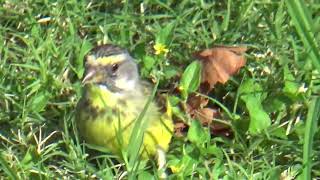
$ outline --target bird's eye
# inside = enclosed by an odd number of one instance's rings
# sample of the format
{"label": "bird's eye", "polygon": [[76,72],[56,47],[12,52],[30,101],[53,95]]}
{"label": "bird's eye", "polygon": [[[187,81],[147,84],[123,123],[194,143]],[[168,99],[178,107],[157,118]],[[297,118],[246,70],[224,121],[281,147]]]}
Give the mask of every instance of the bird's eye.
{"label": "bird's eye", "polygon": [[118,64],[113,64],[111,68],[111,69],[113,73],[117,71],[118,69]]}

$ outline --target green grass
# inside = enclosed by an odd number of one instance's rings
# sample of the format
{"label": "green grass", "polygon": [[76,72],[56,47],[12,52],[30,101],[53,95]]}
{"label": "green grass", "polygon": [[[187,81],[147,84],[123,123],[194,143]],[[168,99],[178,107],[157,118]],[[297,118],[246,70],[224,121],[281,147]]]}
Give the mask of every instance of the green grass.
{"label": "green grass", "polygon": [[[167,155],[169,178],[176,179],[198,178],[209,179],[270,179],[296,177],[303,179],[320,177],[320,155],[319,109],[320,76],[319,57],[320,2],[315,0],[303,2],[298,0],[276,1],[257,1],[253,0],[235,1],[230,0],[209,2],[205,1],[146,1],[142,4],[137,1],[130,3],[124,2],[76,1],[7,1],[1,0],[0,12],[0,177],[14,179],[41,179],[64,178],[77,179],[121,177],[128,178],[149,178],[157,175],[156,162],[152,160],[146,164],[140,163],[135,167],[135,172],[127,173],[128,167],[116,161],[112,155],[93,150],[84,145],[78,137],[73,119],[76,104],[81,95],[81,79],[83,72],[82,62],[85,54],[98,43],[114,43],[128,49],[139,64],[142,77],[150,82],[160,76],[158,90],[172,90],[175,85],[181,84],[180,79],[187,66],[193,62],[192,53],[216,44],[233,45],[247,45],[249,49],[246,54],[248,62],[244,68],[225,85],[218,85],[210,95],[210,102],[222,107],[223,121],[230,125],[234,133],[234,139],[210,135],[207,127],[202,127],[194,121],[190,125],[189,131],[184,138],[175,137],[172,141]],[[189,120],[179,105],[188,94],[169,94],[175,116]],[[156,42],[165,44],[169,50],[167,56],[155,55],[153,47]]]}

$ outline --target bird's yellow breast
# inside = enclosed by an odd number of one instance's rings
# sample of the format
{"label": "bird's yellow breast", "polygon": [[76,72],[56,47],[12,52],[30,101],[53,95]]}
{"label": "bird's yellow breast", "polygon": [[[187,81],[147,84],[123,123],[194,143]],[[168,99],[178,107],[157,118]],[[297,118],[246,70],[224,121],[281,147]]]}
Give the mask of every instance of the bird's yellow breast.
{"label": "bird's yellow breast", "polygon": [[[119,155],[122,148],[127,148],[133,127],[134,127],[134,122],[141,112],[147,100],[147,97],[139,97],[138,93],[134,94],[134,96],[129,96],[122,94],[116,94],[97,86],[93,86],[88,89],[87,95],[81,101],[85,101],[86,98],[88,102],[80,103],[78,110],[77,121],[80,133],[88,143],[104,147],[108,149],[112,152]],[[147,151],[141,155],[145,158],[149,155],[154,155],[158,146],[167,151],[167,149],[172,136],[173,126],[171,119],[165,115],[161,115],[154,103],[150,103],[145,115],[143,118],[147,118],[148,125],[147,126],[143,142],[143,148]]]}

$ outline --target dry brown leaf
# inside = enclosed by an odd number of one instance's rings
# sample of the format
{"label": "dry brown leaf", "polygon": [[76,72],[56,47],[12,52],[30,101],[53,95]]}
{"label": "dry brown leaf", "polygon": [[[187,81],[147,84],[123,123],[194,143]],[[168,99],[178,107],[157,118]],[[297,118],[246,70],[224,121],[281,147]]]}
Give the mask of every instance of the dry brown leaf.
{"label": "dry brown leaf", "polygon": [[195,57],[199,59],[202,64],[202,83],[208,83],[210,88],[213,88],[214,85],[219,82],[223,84],[228,81],[229,77],[239,71],[240,68],[244,66],[246,62],[245,58],[243,54],[248,49],[245,47],[234,47],[218,46],[211,49],[206,49],[200,52],[194,53]]}
{"label": "dry brown leaf", "polygon": [[[229,80],[230,76],[238,72],[240,68],[244,66],[246,62],[244,54],[247,49],[246,47],[235,47],[217,46],[211,49],[207,49],[200,52],[194,53],[195,57],[199,59],[202,64],[202,76],[201,83],[199,88],[199,92],[203,94],[208,94],[215,84],[219,82],[223,84]],[[208,98],[203,96],[193,93],[188,96],[187,103],[182,106],[188,115],[193,119],[198,119],[203,126],[210,126],[211,134],[219,136],[231,137],[233,133],[231,127],[221,122],[213,121],[216,117],[217,118],[221,119],[222,115],[218,108],[214,107],[208,107]],[[175,122],[175,134],[179,137],[184,136],[185,132],[188,128],[188,125],[183,122]]]}
{"label": "dry brown leaf", "polygon": [[218,118],[216,117],[220,116],[220,113],[218,109],[206,108],[201,109],[197,110],[196,116],[199,120],[201,123],[201,124],[205,126],[210,125],[214,118]]}
{"label": "dry brown leaf", "polygon": [[209,102],[208,99],[200,95],[198,95],[194,93],[193,93],[189,95],[187,103],[190,107],[188,107],[192,110],[201,108],[205,107],[208,103]]}
{"label": "dry brown leaf", "polygon": [[213,119],[218,118],[220,119],[221,117],[221,112],[216,108],[207,108],[209,107],[197,110],[196,115],[197,119],[200,121],[203,126],[209,126],[211,134],[217,136],[232,137],[233,133],[231,128],[225,124],[219,122],[213,121]]}
{"label": "dry brown leaf", "polygon": [[185,123],[181,121],[182,122],[175,122],[174,125],[174,132],[176,137],[183,137],[185,133],[186,129],[187,128],[188,128],[187,124],[185,124]]}
{"label": "dry brown leaf", "polygon": [[214,136],[221,136],[231,138],[233,138],[234,133],[233,132],[231,128],[231,127],[221,123],[214,123],[211,127],[211,134]]}

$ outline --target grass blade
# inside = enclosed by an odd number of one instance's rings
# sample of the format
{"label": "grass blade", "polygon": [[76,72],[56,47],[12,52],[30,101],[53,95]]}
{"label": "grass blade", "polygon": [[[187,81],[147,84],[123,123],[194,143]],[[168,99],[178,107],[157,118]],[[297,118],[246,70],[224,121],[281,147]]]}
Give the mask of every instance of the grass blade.
{"label": "grass blade", "polygon": [[299,36],[300,36],[301,39],[307,51],[311,51],[309,53],[310,59],[311,57],[312,62],[316,69],[320,70],[320,54],[319,54],[317,41],[315,39],[315,33],[311,16],[304,2],[303,4],[301,0],[286,0],[287,8],[288,6],[288,11]]}
{"label": "grass blade", "polygon": [[320,114],[320,97],[316,97],[318,98],[313,99],[310,104],[307,116],[306,126],[304,139],[303,154],[303,170],[302,175],[298,178],[303,179],[311,179],[312,161],[312,152],[313,138],[315,133],[317,129],[317,121],[319,120]]}
{"label": "grass blade", "polygon": [[138,163],[139,152],[143,142],[143,138],[147,123],[148,123],[149,119],[145,118],[143,118],[145,115],[147,111],[148,107],[155,96],[159,83],[159,81],[157,81],[157,82],[152,92],[152,93],[144,107],[143,111],[141,112],[137,118],[132,131],[131,134],[128,147],[129,157],[129,166],[128,168],[130,172],[129,172],[131,177],[134,177],[134,168],[136,167],[136,163]]}

